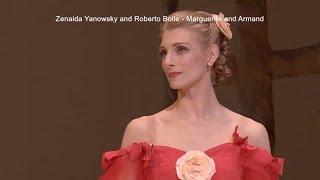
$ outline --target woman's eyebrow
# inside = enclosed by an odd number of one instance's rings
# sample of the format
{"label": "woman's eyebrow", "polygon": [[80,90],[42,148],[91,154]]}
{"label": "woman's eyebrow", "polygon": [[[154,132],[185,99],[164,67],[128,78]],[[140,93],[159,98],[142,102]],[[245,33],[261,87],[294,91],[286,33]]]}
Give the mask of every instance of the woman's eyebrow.
{"label": "woman's eyebrow", "polygon": [[[184,44],[189,46],[192,47],[189,43],[185,42],[177,42],[175,43],[174,43],[170,46],[174,47],[179,45],[183,45]],[[162,44],[159,48],[159,50],[164,49],[164,47]]]}
{"label": "woman's eyebrow", "polygon": [[161,45],[160,47],[159,45],[159,50],[165,49],[163,48],[165,47]]}
{"label": "woman's eyebrow", "polygon": [[178,43],[173,43],[172,46],[176,46],[185,44],[186,45],[191,46],[189,43],[185,42],[176,42]]}

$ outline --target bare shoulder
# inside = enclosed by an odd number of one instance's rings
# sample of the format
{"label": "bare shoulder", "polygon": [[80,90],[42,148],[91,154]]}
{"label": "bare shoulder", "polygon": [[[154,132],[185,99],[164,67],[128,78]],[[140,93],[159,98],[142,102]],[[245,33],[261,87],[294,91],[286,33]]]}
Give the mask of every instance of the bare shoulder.
{"label": "bare shoulder", "polygon": [[130,145],[135,142],[142,142],[147,140],[148,132],[148,123],[149,117],[147,116],[142,116],[132,120],[128,123],[124,132],[124,133],[121,144],[121,148],[128,147],[126,146]]}
{"label": "bare shoulder", "polygon": [[270,152],[270,145],[268,133],[264,125],[254,120],[247,117],[244,117],[243,120],[242,125],[243,123],[242,127],[238,127],[242,129],[243,134],[245,134],[248,136],[248,140],[249,144],[251,144],[257,146],[266,150]]}

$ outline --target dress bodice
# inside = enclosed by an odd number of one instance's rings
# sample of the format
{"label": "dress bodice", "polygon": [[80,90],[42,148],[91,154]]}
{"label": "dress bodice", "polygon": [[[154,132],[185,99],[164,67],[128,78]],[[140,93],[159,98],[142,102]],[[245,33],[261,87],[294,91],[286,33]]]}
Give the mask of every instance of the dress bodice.
{"label": "dress bodice", "polygon": [[[135,142],[129,146],[118,150],[105,152],[102,157],[102,166],[104,171],[99,180],[120,180],[124,179],[139,180],[158,180],[162,179],[171,180],[178,180],[176,164],[178,159],[187,153],[186,151],[173,147],[161,145],[155,145],[151,142]],[[203,152],[215,162],[215,172],[211,179],[214,180],[277,180],[282,173],[284,160],[283,158],[274,158],[270,152],[266,150],[248,143],[248,136],[244,137],[240,137],[237,131],[239,126],[237,124],[232,135],[232,141],[215,146],[208,149]]]}

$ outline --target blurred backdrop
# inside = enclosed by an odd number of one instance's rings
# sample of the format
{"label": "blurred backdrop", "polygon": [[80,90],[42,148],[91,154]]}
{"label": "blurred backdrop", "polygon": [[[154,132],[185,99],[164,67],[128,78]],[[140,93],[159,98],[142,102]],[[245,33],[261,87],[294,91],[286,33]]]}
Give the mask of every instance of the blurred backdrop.
{"label": "blurred backdrop", "polygon": [[[124,130],[129,121],[140,116],[153,114],[161,110],[170,103],[169,88],[161,68],[161,63],[158,55],[159,37],[159,22],[107,23],[97,23],[79,22],[59,23],[55,22],[56,16],[129,16],[133,15],[148,16],[161,16],[168,12],[165,1],[122,1],[108,0],[82,1],[40,1],[36,0],[14,1],[2,1],[0,8],[1,27],[0,32],[0,94],[1,142],[0,155],[1,159],[0,179],[7,180],[29,179],[34,180],[96,180],[102,171],[100,161],[103,151],[119,148]],[[315,0],[302,1],[232,0],[195,1],[187,0],[178,3],[178,9],[204,10],[213,13],[223,12],[227,16],[265,16],[265,22],[247,23],[231,22],[231,28],[234,35],[231,41],[232,53],[231,61],[234,75],[229,81],[215,88],[220,102],[230,109],[261,122],[267,127],[274,155],[284,157],[285,161],[283,180],[320,179],[318,168],[320,146],[318,142],[320,123],[320,44],[319,3]]]}

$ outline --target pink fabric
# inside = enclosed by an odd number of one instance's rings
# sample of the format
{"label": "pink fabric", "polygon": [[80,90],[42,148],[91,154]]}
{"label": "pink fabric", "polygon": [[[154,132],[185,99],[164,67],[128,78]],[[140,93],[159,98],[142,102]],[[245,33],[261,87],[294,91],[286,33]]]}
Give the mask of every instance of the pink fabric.
{"label": "pink fabric", "polygon": [[[153,145],[146,142],[137,142],[125,148],[113,151],[108,151],[103,154],[102,159],[102,167],[104,171],[99,180],[173,180],[177,180],[175,165],[177,159],[187,152],[168,146]],[[259,147],[248,144],[248,137],[240,138],[237,132],[238,125],[233,134],[233,142],[221,144],[213,147],[205,151],[204,152],[214,160],[216,164],[216,173],[213,175],[212,180],[278,180],[283,171],[284,158],[274,158],[271,153]]]}

